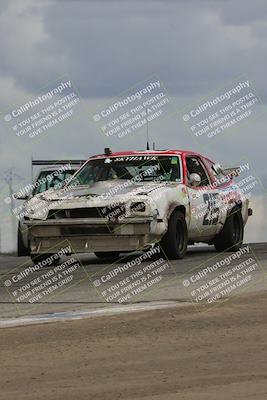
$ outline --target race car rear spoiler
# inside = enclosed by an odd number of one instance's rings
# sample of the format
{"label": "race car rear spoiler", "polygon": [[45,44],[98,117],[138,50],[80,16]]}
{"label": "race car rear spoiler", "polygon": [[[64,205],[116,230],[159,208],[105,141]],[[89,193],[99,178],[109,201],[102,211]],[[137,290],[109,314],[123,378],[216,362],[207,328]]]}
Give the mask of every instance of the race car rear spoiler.
{"label": "race car rear spoiler", "polygon": [[31,162],[33,166],[36,165],[42,166],[43,165],[56,165],[69,164],[74,166],[78,166],[83,164],[86,160],[33,160],[32,158]]}

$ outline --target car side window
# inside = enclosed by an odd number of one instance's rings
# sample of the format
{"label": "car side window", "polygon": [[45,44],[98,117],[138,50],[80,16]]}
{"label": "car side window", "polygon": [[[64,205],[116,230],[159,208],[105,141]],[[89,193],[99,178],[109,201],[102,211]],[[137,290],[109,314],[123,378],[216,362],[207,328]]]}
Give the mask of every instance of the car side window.
{"label": "car side window", "polygon": [[201,161],[198,157],[192,156],[190,156],[186,158],[187,174],[188,179],[189,177],[192,173],[195,173],[199,175],[201,179],[201,181],[199,185],[201,187],[209,185],[210,183],[209,177],[206,171],[203,166],[202,162]]}

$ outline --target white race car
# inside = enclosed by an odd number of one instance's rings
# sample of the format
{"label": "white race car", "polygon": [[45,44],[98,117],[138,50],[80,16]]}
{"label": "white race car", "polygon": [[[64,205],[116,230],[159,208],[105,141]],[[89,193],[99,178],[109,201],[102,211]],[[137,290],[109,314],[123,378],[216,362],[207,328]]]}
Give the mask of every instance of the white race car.
{"label": "white race car", "polygon": [[137,151],[112,153],[110,149],[105,149],[105,153],[90,158],[75,174],[69,183],[59,190],[51,189],[30,199],[27,203],[26,224],[28,228],[31,255],[36,259],[46,257],[60,250],[65,239],[70,245],[73,253],[93,252],[100,257],[108,257],[117,255],[122,252],[148,249],[156,243],[160,243],[162,250],[169,259],[181,259],[186,253],[187,245],[201,242],[213,244],[218,251],[230,250],[235,252],[242,244],[245,223],[252,211],[249,207],[249,200],[234,181],[238,168],[225,170],[207,158],[195,152],[176,150],[154,151]]}

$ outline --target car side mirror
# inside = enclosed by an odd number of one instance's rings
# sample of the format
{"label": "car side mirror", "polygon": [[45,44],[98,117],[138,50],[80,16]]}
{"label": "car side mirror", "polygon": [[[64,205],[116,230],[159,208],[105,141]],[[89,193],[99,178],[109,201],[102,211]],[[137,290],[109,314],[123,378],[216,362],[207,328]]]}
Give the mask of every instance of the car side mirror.
{"label": "car side mirror", "polygon": [[218,175],[222,173],[223,173],[223,169],[221,165],[218,163],[217,163],[213,165],[212,168],[214,172]]}
{"label": "car side mirror", "polygon": [[191,173],[193,174],[190,174],[189,178],[189,182],[191,186],[195,187],[199,186],[201,182],[201,178],[199,174],[195,173]]}

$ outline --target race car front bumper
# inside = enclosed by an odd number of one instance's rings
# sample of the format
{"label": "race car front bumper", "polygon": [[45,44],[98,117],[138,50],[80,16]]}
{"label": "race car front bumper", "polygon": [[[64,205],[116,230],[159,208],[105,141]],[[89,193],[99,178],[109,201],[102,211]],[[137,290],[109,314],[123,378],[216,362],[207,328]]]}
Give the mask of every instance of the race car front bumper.
{"label": "race car front bumper", "polygon": [[144,218],[130,218],[119,220],[112,222],[100,218],[80,219],[67,219],[35,220],[27,221],[27,226],[29,227],[30,247],[32,254],[47,253],[54,253],[62,248],[62,244],[65,240],[71,245],[73,253],[109,252],[110,251],[131,251],[148,247],[151,243],[157,239],[150,231],[150,224],[154,217],[146,217]]}

